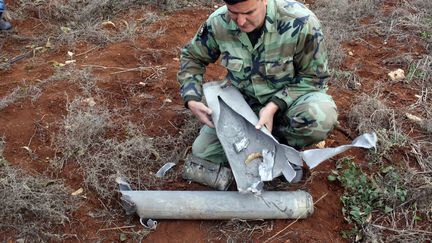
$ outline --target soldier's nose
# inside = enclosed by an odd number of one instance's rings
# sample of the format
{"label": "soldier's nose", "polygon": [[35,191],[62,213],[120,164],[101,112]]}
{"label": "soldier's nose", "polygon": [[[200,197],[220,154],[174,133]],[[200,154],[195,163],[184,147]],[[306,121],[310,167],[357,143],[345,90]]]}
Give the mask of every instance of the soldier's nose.
{"label": "soldier's nose", "polygon": [[246,17],[241,15],[240,13],[237,19],[237,22],[238,26],[242,26],[241,27],[245,25],[246,21]]}

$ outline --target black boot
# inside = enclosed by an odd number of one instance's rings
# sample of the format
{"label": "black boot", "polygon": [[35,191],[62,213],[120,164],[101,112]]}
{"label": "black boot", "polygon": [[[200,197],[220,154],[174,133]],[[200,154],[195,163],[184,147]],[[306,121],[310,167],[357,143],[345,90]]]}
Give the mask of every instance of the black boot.
{"label": "black boot", "polygon": [[233,176],[230,169],[219,164],[216,164],[206,160],[197,157],[192,155],[189,155],[185,162],[184,166],[183,177],[184,179],[193,181],[209,186],[218,190],[227,190],[229,186],[233,180]]}

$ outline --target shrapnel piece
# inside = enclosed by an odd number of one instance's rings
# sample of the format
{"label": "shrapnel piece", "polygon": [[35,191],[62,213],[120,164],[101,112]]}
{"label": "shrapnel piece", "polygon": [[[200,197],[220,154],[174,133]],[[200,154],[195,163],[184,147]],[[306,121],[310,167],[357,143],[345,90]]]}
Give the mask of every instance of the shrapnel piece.
{"label": "shrapnel piece", "polygon": [[235,143],[234,142],[234,147],[236,152],[239,153],[248,147],[249,143],[250,143],[248,138],[244,137],[241,140]]}

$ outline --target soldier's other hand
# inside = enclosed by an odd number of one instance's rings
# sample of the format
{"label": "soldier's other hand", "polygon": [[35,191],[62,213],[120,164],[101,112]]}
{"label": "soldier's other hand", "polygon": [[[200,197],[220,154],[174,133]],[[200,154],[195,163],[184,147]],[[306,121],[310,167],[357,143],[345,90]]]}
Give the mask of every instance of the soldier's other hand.
{"label": "soldier's other hand", "polygon": [[212,110],[205,105],[201,102],[191,100],[189,101],[188,102],[188,106],[189,108],[196,117],[203,123],[212,128],[214,128],[214,125],[211,119]]}
{"label": "soldier's other hand", "polygon": [[261,129],[263,125],[264,126],[271,132],[273,127],[273,122],[274,116],[278,109],[279,109],[277,105],[275,103],[271,102],[269,102],[266,106],[261,109],[259,113],[259,120],[257,124],[256,125],[256,129]]}

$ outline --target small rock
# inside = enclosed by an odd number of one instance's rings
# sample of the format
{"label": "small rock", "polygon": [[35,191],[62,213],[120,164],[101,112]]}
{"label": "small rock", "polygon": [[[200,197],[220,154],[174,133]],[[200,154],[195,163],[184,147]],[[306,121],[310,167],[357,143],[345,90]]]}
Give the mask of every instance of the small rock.
{"label": "small rock", "polygon": [[352,51],[349,51],[348,54],[349,56],[353,56],[354,55]]}
{"label": "small rock", "polygon": [[400,81],[404,79],[405,79],[405,77],[404,70],[400,69],[398,69],[389,73],[388,74],[388,75],[392,81]]}
{"label": "small rock", "polygon": [[408,119],[414,122],[418,123],[422,123],[423,121],[423,119],[417,116],[407,113],[405,114]]}
{"label": "small rock", "polygon": [[116,28],[116,25],[111,21],[105,21],[103,22],[102,23],[102,27],[107,28]]}
{"label": "small rock", "polygon": [[86,103],[91,107],[95,106],[96,104],[96,103],[92,97],[84,99],[85,104]]}
{"label": "small rock", "polygon": [[76,196],[82,194],[84,190],[82,189],[84,188],[79,188],[79,189],[72,193],[71,194],[72,196]]}
{"label": "small rock", "polygon": [[143,93],[137,96],[140,98],[145,99],[154,99],[154,96],[150,94]]}

